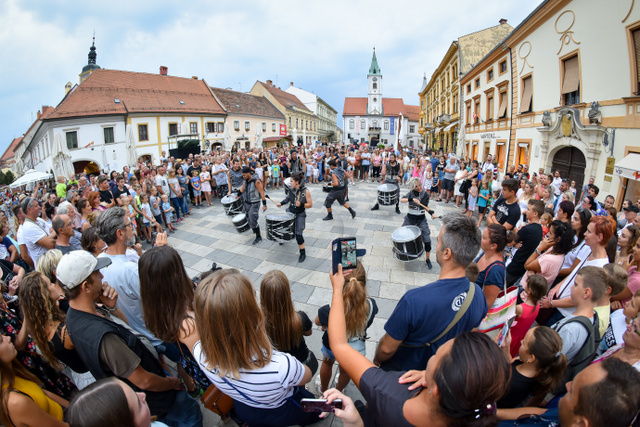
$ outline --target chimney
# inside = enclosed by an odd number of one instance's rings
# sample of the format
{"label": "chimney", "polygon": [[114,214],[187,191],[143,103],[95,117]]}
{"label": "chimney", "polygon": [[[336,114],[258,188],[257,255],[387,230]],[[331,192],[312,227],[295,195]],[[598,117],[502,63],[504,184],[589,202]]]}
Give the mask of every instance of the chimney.
{"label": "chimney", "polygon": [[160,75],[165,76],[169,75],[168,74],[168,67],[164,66],[160,66]]}
{"label": "chimney", "polygon": [[42,115],[40,110],[38,110],[37,113],[37,119],[40,119],[41,115]]}
{"label": "chimney", "polygon": [[272,80],[267,80],[266,83],[268,86],[273,86],[273,84]]}
{"label": "chimney", "polygon": [[67,95],[70,91],[72,87],[72,86],[71,82],[68,82],[65,86],[65,95]]}
{"label": "chimney", "polygon": [[198,77],[196,76],[192,76],[193,81],[194,80],[198,80]]}
{"label": "chimney", "polygon": [[293,87],[294,86],[294,82],[290,82],[290,86]]}
{"label": "chimney", "polygon": [[499,24],[502,25],[507,24],[507,19],[502,18],[502,19],[499,20]]}

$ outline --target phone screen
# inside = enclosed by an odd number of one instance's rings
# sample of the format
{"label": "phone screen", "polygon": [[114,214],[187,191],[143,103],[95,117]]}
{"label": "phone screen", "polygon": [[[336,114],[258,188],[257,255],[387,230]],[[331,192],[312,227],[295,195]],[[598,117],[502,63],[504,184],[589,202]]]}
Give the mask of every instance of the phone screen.
{"label": "phone screen", "polygon": [[341,240],[341,263],[343,269],[352,269],[357,267],[356,241],[354,237],[353,239],[347,239]]}
{"label": "phone screen", "polygon": [[304,412],[334,412],[334,408],[342,409],[342,399],[335,399],[332,403],[328,404],[326,399],[311,399],[303,398],[300,403]]}
{"label": "phone screen", "polygon": [[498,342],[498,346],[502,346],[502,344],[508,333],[513,322],[515,318],[516,317],[512,317],[506,321],[499,335]]}

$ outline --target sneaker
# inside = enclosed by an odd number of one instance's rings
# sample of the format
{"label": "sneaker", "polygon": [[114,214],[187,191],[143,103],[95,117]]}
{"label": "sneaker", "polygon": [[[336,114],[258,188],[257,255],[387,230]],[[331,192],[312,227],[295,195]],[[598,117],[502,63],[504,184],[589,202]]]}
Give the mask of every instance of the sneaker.
{"label": "sneaker", "polygon": [[330,212],[327,216],[322,219],[324,221],[333,220],[333,217],[331,213]]}
{"label": "sneaker", "polygon": [[379,209],[379,204],[377,203],[369,210],[374,211]]}
{"label": "sneaker", "polygon": [[317,375],[315,381],[315,386],[318,393],[319,393],[322,397],[323,393],[321,389],[321,386],[320,375]]}
{"label": "sneaker", "polygon": [[428,260],[427,258],[426,263],[428,269],[432,269],[432,264],[429,258]]}

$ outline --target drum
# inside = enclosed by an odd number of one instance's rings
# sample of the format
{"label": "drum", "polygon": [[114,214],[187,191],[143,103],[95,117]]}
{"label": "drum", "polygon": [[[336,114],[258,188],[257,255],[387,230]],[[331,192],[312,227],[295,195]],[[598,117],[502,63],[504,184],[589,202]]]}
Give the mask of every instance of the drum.
{"label": "drum", "polygon": [[236,215],[232,217],[232,222],[238,232],[238,233],[242,233],[250,229],[250,226],[246,214],[242,213]]}
{"label": "drum", "polygon": [[393,247],[393,253],[396,259],[403,261],[411,261],[420,257],[424,252],[424,246],[420,228],[416,226],[403,226],[394,231],[391,236]]}
{"label": "drum", "polygon": [[398,189],[395,185],[391,184],[383,184],[377,187],[378,195],[378,203],[383,206],[387,206],[394,205],[398,203]]}
{"label": "drum", "polygon": [[273,214],[266,214],[266,231],[267,239],[278,242],[281,242],[293,240],[295,236],[295,214],[288,212],[283,213]]}
{"label": "drum", "polygon": [[234,194],[231,195],[223,197],[221,200],[226,215],[230,216],[234,216],[243,212],[243,204],[241,199]]}
{"label": "drum", "polygon": [[328,193],[332,191],[332,186],[326,185],[325,185],[322,187],[322,191],[326,193]]}

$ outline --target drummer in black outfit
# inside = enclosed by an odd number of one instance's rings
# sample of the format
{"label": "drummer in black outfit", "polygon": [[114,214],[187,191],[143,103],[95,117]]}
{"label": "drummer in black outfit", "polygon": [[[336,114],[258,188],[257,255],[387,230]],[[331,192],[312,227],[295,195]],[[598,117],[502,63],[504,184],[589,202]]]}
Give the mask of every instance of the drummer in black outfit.
{"label": "drummer in black outfit", "polygon": [[305,248],[303,233],[306,223],[306,214],[305,209],[312,207],[312,199],[309,191],[304,184],[304,173],[299,172],[291,175],[291,190],[281,202],[277,204],[277,208],[290,203],[287,211],[295,214],[295,235],[300,251],[298,262],[301,263],[306,259]]}
{"label": "drummer in black outfit", "polygon": [[[349,163],[347,159],[346,160],[345,152],[344,150],[340,150],[339,154],[336,160],[337,161],[337,165],[341,167],[345,172],[346,176],[345,181],[345,201],[349,201],[349,188],[348,190],[349,183],[349,179],[350,177],[347,172],[349,168]],[[353,171],[350,172],[353,173]]]}
{"label": "drummer in black outfit", "polygon": [[400,201],[404,203],[409,203],[409,210],[404,219],[402,226],[415,226],[421,229],[422,238],[426,256],[426,264],[429,269],[433,268],[430,259],[431,244],[430,231],[426,217],[426,211],[430,214],[433,220],[434,211],[429,209],[425,210],[426,206],[428,209],[429,198],[429,191],[423,189],[422,184],[419,178],[415,177],[408,180],[408,186],[410,190]]}
{"label": "drummer in black outfit", "polygon": [[289,173],[292,175],[296,173],[303,172],[303,179],[306,171],[306,165],[305,161],[302,157],[298,156],[298,151],[294,149],[290,153],[290,158],[288,162]]}
{"label": "drummer in black outfit", "polygon": [[352,217],[355,218],[356,212],[345,202],[345,184],[346,178],[344,169],[337,164],[336,160],[333,159],[328,162],[330,169],[331,182],[326,186],[331,188],[326,198],[324,205],[327,209],[328,215],[322,219],[325,221],[333,219],[332,210],[331,206],[336,200],[343,206],[348,209]]}
{"label": "drummer in black outfit", "polygon": [[[396,213],[399,214],[401,213],[399,207],[399,192],[400,188],[399,184],[401,179],[400,172],[400,164],[396,160],[396,155],[392,153],[389,158],[389,162],[384,164],[382,170],[382,176],[384,176],[383,184],[391,184],[397,186],[396,193],[398,196],[396,204]],[[379,210],[379,205],[376,201],[376,204],[370,210]]]}
{"label": "drummer in black outfit", "polygon": [[263,209],[261,210],[266,211],[267,207],[262,182],[257,174],[253,173],[249,166],[243,166],[242,170],[242,174],[244,181],[240,191],[243,195],[244,203],[244,208],[249,224],[256,236],[255,240],[251,243],[254,245],[262,241],[258,222],[259,216],[260,202],[262,202]]}
{"label": "drummer in black outfit", "polygon": [[240,190],[244,182],[242,171],[239,158],[235,157],[232,161],[232,167],[228,170],[229,178],[229,183],[230,183],[228,195],[232,193],[240,194]]}

